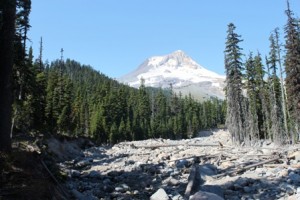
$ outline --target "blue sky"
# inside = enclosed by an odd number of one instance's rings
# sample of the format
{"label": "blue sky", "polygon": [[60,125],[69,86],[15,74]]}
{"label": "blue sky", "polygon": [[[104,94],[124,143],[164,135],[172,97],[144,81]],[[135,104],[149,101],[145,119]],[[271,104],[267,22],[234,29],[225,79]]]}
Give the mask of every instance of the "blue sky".
{"label": "blue sky", "polygon": [[[113,78],[117,78],[135,69],[148,57],[167,54],[177,50],[182,50],[200,64],[205,67],[220,74],[224,74],[224,52],[227,26],[231,21],[237,27],[236,32],[242,36],[243,42],[239,45],[244,49],[243,53],[247,54],[251,51],[257,52],[259,50],[263,56],[268,53],[269,43],[268,39],[272,30],[279,26],[283,38],[283,29],[286,22],[286,17],[284,13],[286,6],[286,0],[74,0],[70,1],[64,0],[32,0],[32,9],[30,21],[32,27],[29,34],[36,58],[38,54],[40,37],[43,37],[44,50],[43,55],[44,60],[52,61],[60,57],[60,49],[64,48],[64,58],[71,58],[83,64],[91,65],[95,69]],[[290,5],[296,16],[299,16],[300,0],[290,0]]]}

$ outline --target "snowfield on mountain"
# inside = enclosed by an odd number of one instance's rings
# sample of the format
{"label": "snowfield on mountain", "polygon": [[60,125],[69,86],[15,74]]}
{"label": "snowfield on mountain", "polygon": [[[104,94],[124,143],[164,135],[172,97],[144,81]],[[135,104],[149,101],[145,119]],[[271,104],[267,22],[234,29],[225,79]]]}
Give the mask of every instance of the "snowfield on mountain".
{"label": "snowfield on mountain", "polygon": [[217,97],[224,100],[224,92],[223,90],[224,86],[225,76],[220,75],[205,68],[197,63],[190,57],[180,50],[178,50],[170,54],[163,56],[158,56],[152,57],[143,62],[137,69],[130,73],[118,79],[120,82],[125,83],[133,87],[139,87],[141,83],[141,79],[144,79],[146,87],[147,86],[159,88],[169,88],[171,84],[174,91],[178,93],[180,92],[184,95],[188,95],[190,93],[197,99],[213,97]]}

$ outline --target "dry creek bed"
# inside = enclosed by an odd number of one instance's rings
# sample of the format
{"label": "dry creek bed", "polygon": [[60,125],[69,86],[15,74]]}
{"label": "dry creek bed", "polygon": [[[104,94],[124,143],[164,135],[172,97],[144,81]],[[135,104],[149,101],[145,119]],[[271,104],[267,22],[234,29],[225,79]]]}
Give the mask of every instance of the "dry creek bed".
{"label": "dry creek bed", "polygon": [[281,147],[266,141],[257,143],[251,147],[239,146],[232,145],[229,133],[224,130],[213,130],[199,133],[199,137],[183,140],[151,139],[142,141],[124,142],[111,146],[95,146],[79,151],[74,146],[70,147],[64,146],[64,150],[59,152],[53,146],[52,150],[60,155],[64,151],[72,154],[73,158],[58,163],[61,173],[67,176],[66,180],[63,184],[75,199],[114,199],[121,200],[134,199],[171,200],[192,199],[201,199],[201,195],[211,195],[210,199],[228,199],[232,200],[239,199],[262,199],[266,200],[281,199],[295,200],[300,199],[300,144]]}

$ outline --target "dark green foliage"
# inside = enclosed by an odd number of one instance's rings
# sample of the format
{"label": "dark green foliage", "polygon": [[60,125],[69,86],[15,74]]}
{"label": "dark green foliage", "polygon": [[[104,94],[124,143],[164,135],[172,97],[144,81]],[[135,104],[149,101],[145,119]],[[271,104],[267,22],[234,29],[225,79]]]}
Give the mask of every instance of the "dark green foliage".
{"label": "dark green foliage", "polygon": [[[226,83],[227,111],[227,118],[226,122],[229,130],[238,143],[245,142],[250,142],[250,144],[261,138],[270,139],[279,144],[294,142],[297,138],[299,133],[300,111],[300,43],[299,21],[294,18],[288,4],[288,9],[286,13],[288,17],[288,22],[285,28],[286,37],[286,55],[285,59],[286,79],[285,78],[286,88],[284,87],[283,74],[281,62],[281,52],[278,29],[274,30],[269,39],[270,43],[270,49],[269,56],[266,58],[267,74],[264,70],[260,54],[254,57],[251,52],[244,65],[241,58],[242,54],[241,49],[238,45],[240,36],[234,33],[235,27],[233,24],[229,24],[225,52]],[[287,94],[287,102],[286,100],[285,89]],[[244,91],[241,92],[243,85]],[[245,74],[243,68],[245,65]],[[280,72],[280,78],[277,76]]]}
{"label": "dark green foliage", "polygon": [[13,44],[14,42],[15,24],[16,0],[0,0],[0,10],[1,14],[0,23],[0,151],[11,151],[11,133],[10,135],[12,109],[11,105],[12,101],[12,88],[11,84],[12,80],[12,74],[14,51]]}
{"label": "dark green foliage", "polygon": [[282,99],[281,94],[282,94],[281,90],[281,86],[279,77],[277,75],[277,68],[279,61],[278,52],[279,48],[277,46],[276,40],[274,35],[272,33],[269,39],[270,41],[270,49],[269,58],[267,59],[268,75],[268,84],[270,101],[271,127],[271,136],[274,141],[280,144],[284,141],[284,135],[285,137],[284,128],[284,123],[282,105],[281,101]]}
{"label": "dark green foliage", "polygon": [[26,44],[28,39],[27,36],[30,27],[29,20],[29,16],[31,9],[31,0],[17,0],[16,9],[16,30],[14,40],[14,54],[13,81],[13,127],[14,131],[27,131],[31,130],[42,129],[43,125],[41,120],[38,119],[43,119],[44,113],[41,117],[37,116],[44,112],[43,107],[45,104],[45,100],[43,100],[45,92],[45,83],[43,79],[42,71],[38,70],[33,62],[33,55],[31,47],[27,53],[27,48]]}
{"label": "dark green foliage", "polygon": [[231,133],[233,138],[236,142],[240,144],[246,139],[245,128],[245,116],[244,109],[245,103],[244,98],[242,94],[243,83],[242,82],[243,76],[242,72],[243,68],[241,48],[239,46],[240,41],[241,43],[240,35],[236,34],[235,31],[236,27],[231,23],[228,25],[227,36],[225,51],[225,58],[226,80],[226,93],[228,109],[227,110],[226,123],[228,128]]}
{"label": "dark green foliage", "polygon": [[266,73],[263,65],[262,60],[260,53],[258,53],[254,58],[253,64],[255,69],[256,99],[256,108],[258,121],[259,137],[260,138],[267,138],[267,136],[270,132],[270,112],[269,95],[267,87],[268,87],[264,79]]}
{"label": "dark green foliage", "polygon": [[287,23],[285,27],[285,36],[286,42],[285,46],[286,50],[285,64],[286,78],[286,82],[287,104],[287,109],[291,118],[290,121],[290,128],[291,136],[293,140],[297,139],[297,134],[299,133],[300,121],[300,40],[299,23],[296,18],[295,19],[291,10],[288,2],[288,8],[286,12],[288,18]]}
{"label": "dark green foliage", "polygon": [[194,136],[198,130],[212,128],[224,122],[225,115],[223,102],[217,99],[213,99],[202,103],[196,101],[190,96],[184,98],[181,94],[177,95],[171,90],[154,89],[145,87],[143,80],[139,89],[135,89],[117,82],[94,70],[89,66],[82,65],[75,61],[69,59],[65,61],[62,58],[53,62],[49,65],[45,64],[42,59],[43,53],[43,43],[41,38],[39,55],[34,63],[32,48],[27,49],[27,33],[30,27],[29,16],[31,9],[31,0],[18,0],[16,5],[17,9],[16,20],[16,30],[13,40],[14,44],[13,93],[13,131],[24,132],[49,132],[53,134],[69,135],[73,137],[82,136],[90,137],[101,143],[114,143],[126,140],[137,140],[156,137],[173,138],[185,138]]}
{"label": "dark green foliage", "polygon": [[245,66],[246,71],[245,78],[246,79],[245,86],[247,93],[247,101],[248,107],[246,111],[246,128],[248,131],[247,133],[249,138],[250,136],[251,140],[253,140],[258,139],[261,134],[259,129],[258,116],[261,113],[257,113],[259,112],[259,104],[260,102],[258,101],[259,95],[259,88],[257,84],[258,81],[256,80],[257,76],[256,68],[254,59],[252,53],[250,53],[249,57],[246,61]]}
{"label": "dark green foliage", "polygon": [[191,137],[201,129],[217,127],[218,124],[224,123],[224,110],[222,111],[223,102],[217,99],[213,99],[202,103],[195,101],[191,96],[183,98],[177,96],[177,95],[161,89],[156,90],[144,87],[143,80],[139,89],[135,89],[121,84],[95,71],[90,66],[84,66],[72,60],[66,60],[66,62],[58,61],[53,62],[46,72],[47,76],[46,103],[45,111],[46,117],[45,123],[51,133],[67,134],[71,136],[87,136],[93,138],[99,142],[109,142],[113,143],[128,140],[137,140],[155,137],[174,138],[184,138]]}
{"label": "dark green foliage", "polygon": [[[72,136],[84,136],[92,138],[101,143],[114,143],[127,140],[137,140],[156,137],[171,138],[186,138],[194,136],[199,130],[213,128],[225,123],[237,143],[248,142],[252,143],[261,138],[270,139],[280,144],[287,140],[296,141],[300,125],[300,30],[299,19],[294,18],[289,6],[286,12],[288,19],[285,29],[286,49],[285,63],[286,79],[286,95],[282,76],[279,37],[277,28],[270,36],[270,53],[266,59],[267,75],[264,69],[261,57],[259,53],[255,56],[251,53],[244,64],[242,60],[241,36],[235,33],[236,27],[232,23],[228,25],[225,53],[226,83],[226,102],[214,98],[201,103],[193,99],[191,95],[184,97],[180,94],[173,93],[171,84],[168,90],[146,88],[142,79],[140,89],[135,89],[119,83],[94,70],[89,66],[82,65],[72,60],[57,60],[48,65],[42,62],[43,43],[41,38],[39,55],[34,63],[33,58],[33,49],[27,47],[27,34],[30,28],[29,19],[31,8],[31,0],[3,0],[0,4],[1,15],[0,20],[0,71],[0,136],[1,150],[10,150],[10,130],[22,132],[47,132]],[[10,106],[13,100],[13,113]],[[278,66],[281,78],[278,77]]]}

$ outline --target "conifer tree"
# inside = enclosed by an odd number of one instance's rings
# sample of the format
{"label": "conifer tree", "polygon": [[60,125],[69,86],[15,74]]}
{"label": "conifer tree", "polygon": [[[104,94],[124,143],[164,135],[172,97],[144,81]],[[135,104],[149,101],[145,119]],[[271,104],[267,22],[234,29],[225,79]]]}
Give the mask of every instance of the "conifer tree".
{"label": "conifer tree", "polygon": [[269,110],[270,105],[269,100],[269,95],[266,84],[264,78],[266,73],[264,67],[260,53],[258,53],[254,58],[254,63],[256,74],[255,81],[256,79],[257,93],[257,111],[258,121],[259,131],[260,133],[259,138],[262,138],[267,139],[267,137],[270,132],[271,127],[270,120],[270,108]]}
{"label": "conifer tree", "polygon": [[243,86],[242,81],[243,76],[242,72],[243,68],[241,48],[240,49],[239,44],[242,40],[239,38],[242,37],[235,32],[236,27],[232,22],[228,26],[227,34],[227,38],[225,50],[225,58],[226,80],[226,91],[227,105],[226,124],[230,133],[231,133],[233,140],[239,144],[243,142],[245,138],[245,117],[243,111],[244,101],[242,91]]}
{"label": "conifer tree", "polygon": [[114,144],[118,142],[119,140],[119,133],[118,128],[115,122],[114,122],[111,127],[110,132],[109,138],[111,143]]}
{"label": "conifer tree", "polygon": [[18,130],[22,132],[27,132],[31,129],[36,131],[38,128],[38,124],[35,117],[36,115],[35,109],[36,110],[35,106],[38,101],[36,96],[35,89],[37,86],[37,75],[38,71],[36,71],[33,61],[33,57],[32,48],[30,47],[28,53],[27,44],[27,37],[30,26],[29,21],[29,15],[31,11],[31,0],[16,0],[16,30],[14,40],[14,51],[15,55],[14,57],[13,78],[13,114],[12,127],[11,131]]}
{"label": "conifer tree", "polygon": [[[284,73],[282,68],[281,55],[281,45],[279,39],[280,35],[279,34],[279,28],[276,28],[274,31],[275,43],[277,50],[277,54],[279,69],[280,77],[280,81],[281,99],[281,106],[283,114],[284,126],[284,130],[288,137],[288,117],[286,107],[286,96],[285,94],[286,92],[284,84],[283,73]],[[290,139],[289,140],[290,142]]]}
{"label": "conifer tree", "polygon": [[12,88],[11,84],[12,78],[13,58],[14,54],[13,48],[13,44],[15,29],[15,23],[16,1],[14,0],[2,0],[0,3],[0,10],[2,14],[0,30],[0,120],[0,151],[11,151],[11,138],[10,134],[11,126],[11,121],[12,109],[11,105],[12,101],[12,94],[11,90]]}
{"label": "conifer tree", "polygon": [[283,114],[281,105],[281,92],[280,81],[277,75],[277,65],[279,60],[278,55],[278,48],[277,48],[275,39],[274,34],[271,34],[270,39],[269,37],[270,43],[270,50],[269,57],[267,60],[268,73],[269,79],[268,81],[269,85],[270,98],[271,124],[271,130],[272,138],[276,143],[280,144],[283,142],[285,133],[284,132],[284,128]]}
{"label": "conifer tree", "polygon": [[[170,95],[169,91],[146,88],[143,83],[138,90],[121,84],[99,73],[88,67],[67,59],[62,68],[60,60],[52,62],[50,68],[45,68],[47,83],[46,107],[47,127],[52,133],[65,134],[72,136],[85,136],[90,137],[100,142],[109,142],[113,143],[125,140],[136,140],[145,139],[151,137],[178,138],[185,138],[192,135],[202,128],[202,119],[208,118],[207,123],[205,128],[211,128],[216,126],[220,122],[222,117],[218,116],[220,104],[219,101],[200,103],[189,96],[184,99],[174,93]],[[208,114],[202,115],[202,109],[205,106]],[[153,97],[150,104],[150,93]]]}
{"label": "conifer tree", "polygon": [[246,85],[245,83],[247,93],[248,101],[248,106],[246,120],[248,125],[247,130],[248,133],[251,138],[252,141],[259,138],[258,113],[257,115],[258,110],[257,91],[257,83],[256,79],[257,75],[256,74],[255,65],[253,57],[252,52],[251,52],[245,64],[246,74]]}
{"label": "conifer tree", "polygon": [[143,137],[148,136],[148,132],[150,127],[150,121],[151,113],[150,100],[149,95],[146,90],[144,81],[142,78],[141,83],[141,84],[139,88],[138,99],[138,116],[140,127],[143,133],[142,132]]}
{"label": "conifer tree", "polygon": [[291,138],[295,141],[299,132],[300,122],[300,63],[300,41],[299,24],[292,14],[294,13],[290,10],[289,1],[287,1],[287,8],[286,12],[287,18],[287,23],[285,27],[285,37],[286,41],[285,46],[286,50],[285,65],[286,77],[285,82],[286,80],[287,103],[288,109],[291,119]]}

